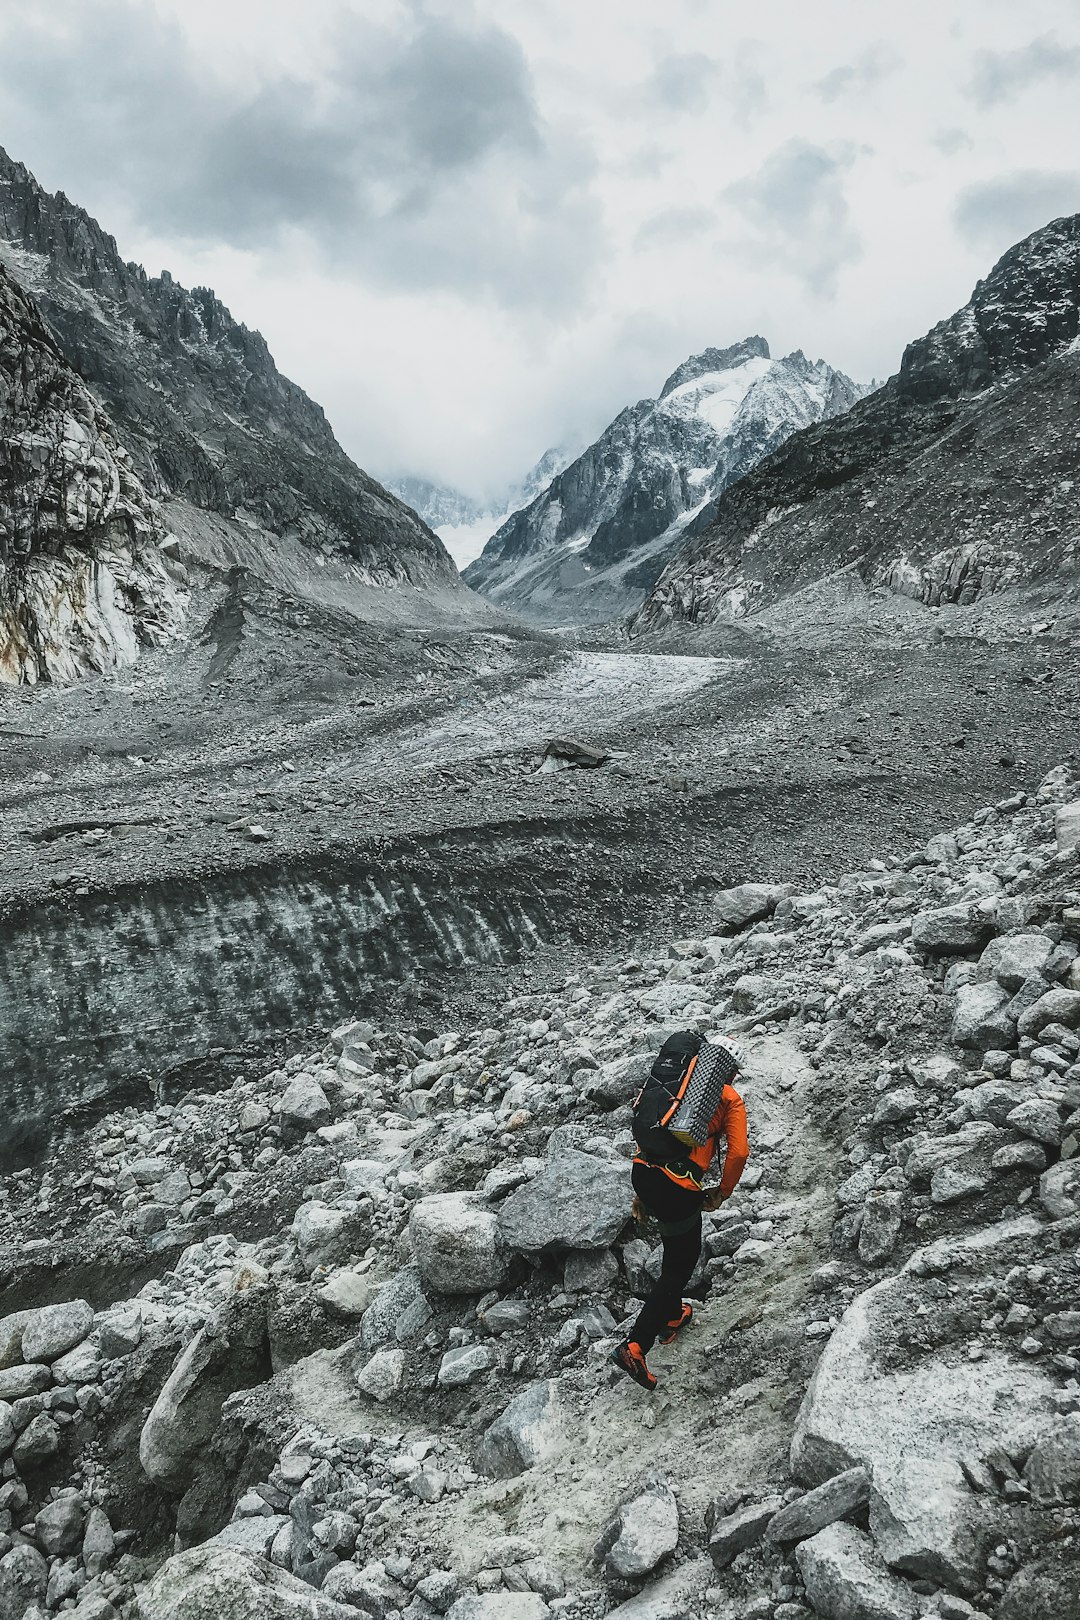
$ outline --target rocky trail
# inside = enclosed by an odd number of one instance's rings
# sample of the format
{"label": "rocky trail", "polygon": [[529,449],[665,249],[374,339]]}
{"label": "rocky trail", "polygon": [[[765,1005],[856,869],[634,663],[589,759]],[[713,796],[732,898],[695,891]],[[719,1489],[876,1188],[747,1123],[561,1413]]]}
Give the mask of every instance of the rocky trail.
{"label": "rocky trail", "polygon": [[[815,888],[751,881],[714,895],[710,929],[632,958],[595,960],[544,990],[511,998],[486,1027],[389,1027],[354,1019],[275,1069],[240,1065],[224,1089],[103,1115],[6,1180],[0,1261],[0,1613],[26,1620],[64,1610],[83,1620],[338,1620],[406,1614],[410,1620],[681,1620],[1061,1620],[1080,1604],[1080,1312],[1075,1307],[1080,1181],[1080,779],[1062,766],[1037,789],[983,805],[964,825]],[[648,1397],[606,1360],[659,1258],[656,1236],[629,1221],[629,1100],[643,1065],[671,1028],[719,1026],[743,1039],[753,1158],[732,1200],[712,1217],[692,1291],[697,1316],[681,1343],[653,1354],[660,1389]]]}

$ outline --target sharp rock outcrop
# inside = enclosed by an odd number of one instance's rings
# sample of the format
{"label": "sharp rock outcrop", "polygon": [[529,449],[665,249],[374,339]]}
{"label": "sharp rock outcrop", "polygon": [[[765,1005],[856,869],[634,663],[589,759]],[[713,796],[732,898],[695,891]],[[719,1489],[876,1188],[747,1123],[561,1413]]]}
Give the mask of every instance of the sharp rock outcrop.
{"label": "sharp rock outcrop", "polygon": [[278,371],[263,336],[236,321],[209,288],[184,289],[166,270],[155,278],[121,258],[113,238],[62,193],[47,194],[25,167],[0,150],[0,259],[36,300],[62,352],[108,410],[149,493],[174,507],[168,519],[185,557],[221,568],[241,565],[300,594],[348,605],[349,591],[417,588],[436,598],[448,591],[467,615],[472,604],[442,543],[412,510],[354,464],[338,443],[322,409]]}
{"label": "sharp rock outcrop", "polygon": [[822,361],[809,362],[800,351],[774,361],[764,338],[751,337],[726,349],[710,348],[686,360],[666,381],[657,400],[645,399],[622,411],[595,443],[552,480],[546,490],[507,520],[465,575],[467,582],[492,600],[539,622],[596,622],[633,608],[679,545],[692,516],[801,427],[847,410],[863,390]]}
{"label": "sharp rock outcrop", "polygon": [[800,432],[699,514],[632,624],[640,632],[677,620],[708,623],[752,613],[838,570],[854,568],[868,584],[882,585],[931,606],[970,603],[993,591],[1036,583],[1075,592],[1080,579],[1074,491],[1078,468],[1075,422],[1080,401],[1080,215],[1056,220],[1009,250],[958,312],[907,348],[898,374],[840,418],[817,423]]}
{"label": "sharp rock outcrop", "polygon": [[0,265],[0,590],[0,680],[9,683],[66,680],[133,661],[140,644],[160,644],[176,630],[184,610],[182,574],[165,560],[161,519],[103,410],[65,359],[34,302]]}

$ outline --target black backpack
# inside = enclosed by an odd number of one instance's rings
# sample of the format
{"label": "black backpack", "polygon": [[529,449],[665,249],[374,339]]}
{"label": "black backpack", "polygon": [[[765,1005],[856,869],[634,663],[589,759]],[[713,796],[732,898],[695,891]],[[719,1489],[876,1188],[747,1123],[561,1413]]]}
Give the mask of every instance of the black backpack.
{"label": "black backpack", "polygon": [[645,1157],[661,1162],[687,1159],[691,1149],[707,1142],[709,1125],[719,1105],[725,1085],[738,1073],[738,1062],[725,1047],[708,1044],[703,1037],[688,1031],[674,1034],[665,1041],[633,1106],[632,1131]]}

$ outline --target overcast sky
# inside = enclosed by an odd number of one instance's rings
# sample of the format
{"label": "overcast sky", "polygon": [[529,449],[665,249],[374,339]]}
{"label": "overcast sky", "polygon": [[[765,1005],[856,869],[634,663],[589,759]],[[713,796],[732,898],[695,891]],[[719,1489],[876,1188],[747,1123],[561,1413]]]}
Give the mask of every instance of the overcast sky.
{"label": "overcast sky", "polygon": [[905,342],[954,310],[1005,248],[1055,215],[1080,211],[1080,17],[1076,0],[859,0],[758,0],[754,6],[711,0],[244,0],[4,0],[0,12],[0,142],[50,189],[63,189],[101,220],[129,258],[215,288],[237,318],[265,333],[279,366],[323,404],[346,450],[377,476],[411,472],[489,494],[566,436],[593,435],[628,401],[652,394],[687,353],[761,331],[777,355],[799,346],[865,380],[895,371]]}

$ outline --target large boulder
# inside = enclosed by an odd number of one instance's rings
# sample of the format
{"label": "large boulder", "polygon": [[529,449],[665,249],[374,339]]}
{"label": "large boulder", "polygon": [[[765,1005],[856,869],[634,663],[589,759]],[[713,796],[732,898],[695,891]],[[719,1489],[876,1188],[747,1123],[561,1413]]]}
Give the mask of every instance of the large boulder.
{"label": "large boulder", "polygon": [[1080,1559],[1077,1555],[1074,1536],[1072,1545],[1058,1548],[1037,1562],[1024,1567],[1013,1577],[996,1612],[997,1620],[1071,1620],[1080,1613]]}
{"label": "large boulder", "polygon": [[1040,1202],[1053,1220],[1060,1220],[1080,1214],[1080,1159],[1072,1159],[1059,1162],[1049,1167],[1040,1177],[1039,1190]]}
{"label": "large boulder", "polygon": [[934,955],[965,954],[982,949],[994,932],[993,922],[977,904],[961,903],[918,913],[912,920],[911,939],[916,948],[925,953]]}
{"label": "large boulder", "polygon": [[630,1217],[632,1194],[629,1162],[585,1152],[574,1146],[561,1130],[552,1133],[544,1168],[529,1182],[510,1194],[498,1212],[498,1226],[503,1241],[510,1250],[527,1255],[605,1248],[611,1245]]}
{"label": "large boulder", "polygon": [[[948,1265],[951,1287],[936,1309],[947,1314],[968,1283],[975,1287],[995,1265],[1008,1269],[1014,1255],[1024,1255],[1039,1223],[1022,1217],[955,1243],[917,1252],[902,1272],[875,1285],[853,1301],[825,1347],[803,1401],[792,1440],[791,1461],[796,1478],[815,1485],[860,1465],[871,1476],[870,1527],[887,1564],[915,1575],[969,1591],[981,1583],[983,1551],[995,1528],[996,1500],[973,1495],[959,1463],[962,1456],[982,1457],[996,1447],[1011,1453],[1029,1448],[1050,1423],[1054,1385],[1042,1365],[993,1347],[978,1362],[934,1346],[934,1296],[927,1293],[923,1276],[928,1267]],[[896,1357],[897,1334],[918,1320],[931,1347]]]}
{"label": "large boulder", "polygon": [[374,1350],[394,1343],[402,1345],[415,1340],[432,1316],[431,1308],[423,1291],[420,1274],[415,1266],[402,1269],[382,1285],[363,1315],[360,1336],[363,1349]]}
{"label": "large boulder", "polygon": [[676,1548],[679,1537],[679,1520],[676,1500],[666,1480],[656,1476],[649,1480],[645,1488],[622,1505],[594,1548],[594,1560],[602,1563],[609,1578],[618,1581],[636,1581],[650,1573],[662,1559]]}
{"label": "large boulder", "polygon": [[767,1540],[783,1543],[793,1543],[809,1538],[836,1521],[846,1518],[869,1500],[870,1480],[865,1468],[857,1467],[836,1475],[779,1510],[768,1525]]}
{"label": "large boulder", "polygon": [[26,1322],[32,1313],[25,1310],[7,1315],[0,1319],[0,1372],[23,1361],[22,1346],[22,1337]]}
{"label": "large boulder", "polygon": [[146,1420],[140,1437],[139,1454],[143,1468],[154,1483],[177,1493],[191,1485],[208,1444],[217,1429],[223,1402],[229,1394],[264,1381],[271,1376],[265,1290],[257,1288],[234,1294],[227,1304],[215,1311],[179,1357]]}
{"label": "large boulder", "polygon": [[738,929],[772,914],[780,900],[791,892],[789,885],[745,883],[720,892],[713,900],[713,911],[716,922],[722,927]]}
{"label": "large boulder", "polygon": [[1030,977],[1042,974],[1055,949],[1053,942],[1045,934],[1035,932],[999,936],[989,943],[981,955],[978,965],[980,972],[1011,992],[1017,992]]}
{"label": "large boulder", "polygon": [[514,1398],[487,1429],[479,1445],[476,1464],[482,1473],[498,1478],[513,1478],[538,1463],[548,1461],[562,1450],[567,1440],[567,1431],[560,1404],[557,1384],[553,1381],[541,1380],[530,1385]]}
{"label": "large boulder", "polygon": [[317,1200],[311,1200],[300,1205],[293,1218],[292,1231],[302,1263],[308,1271],[345,1262],[365,1247],[370,1228],[355,1209],[338,1209]]}
{"label": "large boulder", "polygon": [[1059,1419],[1050,1431],[1036,1443],[1025,1466],[1024,1477],[1030,1489],[1032,1500],[1037,1506],[1045,1506],[1080,1503],[1080,1413],[1072,1413]]}
{"label": "large boulder", "polygon": [[474,1201],[466,1194],[453,1192],[429,1196],[414,1204],[409,1224],[409,1236],[420,1273],[426,1286],[444,1295],[482,1293],[499,1286],[505,1278],[508,1257],[500,1237],[499,1219],[495,1211]]}
{"label": "large boulder", "polygon": [[1055,1023],[1073,1029],[1080,1025],[1080,990],[1054,988],[1042,995],[1026,1010],[1019,1015],[1017,1026],[1020,1036],[1037,1036],[1048,1024]]}
{"label": "large boulder", "polygon": [[94,1323],[94,1310],[86,1300],[78,1299],[62,1304],[42,1307],[30,1313],[24,1325],[22,1335],[22,1357],[25,1362],[51,1363],[83,1342],[92,1330]]}
{"label": "large boulder", "polygon": [[1009,1010],[1011,996],[995,980],[962,985],[957,993],[949,1036],[955,1045],[974,1050],[1008,1049],[1016,1043],[1016,1020]]}
{"label": "large boulder", "polygon": [[907,1585],[887,1568],[870,1537],[850,1524],[833,1523],[799,1545],[795,1555],[808,1594],[816,1612],[830,1620],[916,1620],[919,1608],[915,1595]]}
{"label": "large boulder", "polygon": [[1059,854],[1071,853],[1080,846],[1080,799],[1059,806],[1055,813],[1055,832]]}
{"label": "large boulder", "polygon": [[356,1620],[357,1609],[334,1602],[290,1574],[239,1548],[214,1541],[170,1557],[139,1596],[139,1620]]}
{"label": "large boulder", "polygon": [[[550,1613],[549,1607],[538,1593],[497,1591],[461,1597],[449,1609],[446,1620],[545,1620]],[[354,1617],[357,1611],[349,1610]]]}
{"label": "large boulder", "polygon": [[329,1123],[331,1116],[331,1108],[325,1092],[313,1076],[301,1072],[288,1084],[279,1101],[278,1107],[283,1120],[297,1130],[311,1131]]}

